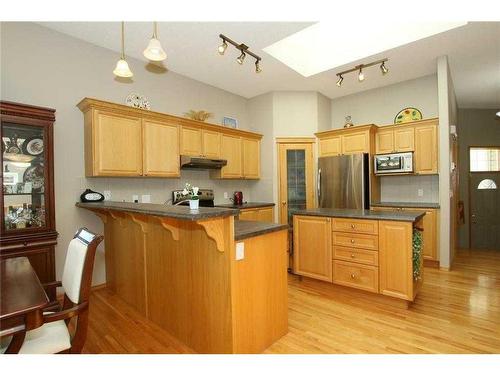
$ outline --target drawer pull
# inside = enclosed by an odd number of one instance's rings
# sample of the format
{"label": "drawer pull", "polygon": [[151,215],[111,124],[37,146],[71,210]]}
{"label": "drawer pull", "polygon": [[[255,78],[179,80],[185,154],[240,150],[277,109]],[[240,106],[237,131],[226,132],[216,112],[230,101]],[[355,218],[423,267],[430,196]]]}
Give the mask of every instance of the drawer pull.
{"label": "drawer pull", "polygon": [[355,274],[351,274],[350,276],[353,280],[354,279],[356,278]]}
{"label": "drawer pull", "polygon": [[355,229],[355,224],[351,224],[351,228],[354,229]]}
{"label": "drawer pull", "polygon": [[351,239],[351,243],[353,243],[354,245],[355,241],[354,239],[353,239]]}
{"label": "drawer pull", "polygon": [[351,253],[351,258],[355,258],[355,254],[353,253]]}

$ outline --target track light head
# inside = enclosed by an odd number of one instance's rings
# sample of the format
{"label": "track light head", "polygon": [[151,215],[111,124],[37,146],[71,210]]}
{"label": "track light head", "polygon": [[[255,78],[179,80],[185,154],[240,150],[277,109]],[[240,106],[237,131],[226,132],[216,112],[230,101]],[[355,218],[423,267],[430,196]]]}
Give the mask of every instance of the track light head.
{"label": "track light head", "polygon": [[243,51],[242,51],[240,56],[237,58],[237,62],[241,65],[242,65],[246,56],[245,52]]}
{"label": "track light head", "polygon": [[363,72],[361,67],[359,70],[358,77],[358,81],[360,82],[364,81],[365,77]]}
{"label": "track light head", "polygon": [[389,71],[387,67],[385,66],[385,62],[382,62],[382,64],[380,66],[381,71],[383,75],[387,74]]}
{"label": "track light head", "polygon": [[338,75],[339,78],[337,82],[336,83],[337,86],[340,87],[341,87],[343,80],[344,80],[341,74]]}
{"label": "track light head", "polygon": [[255,71],[256,73],[260,73],[262,72],[262,68],[260,66],[260,60],[256,60],[255,65]]}
{"label": "track light head", "polygon": [[223,43],[218,47],[218,52],[220,55],[224,55],[225,51],[226,50],[228,46],[225,39],[223,39]]}

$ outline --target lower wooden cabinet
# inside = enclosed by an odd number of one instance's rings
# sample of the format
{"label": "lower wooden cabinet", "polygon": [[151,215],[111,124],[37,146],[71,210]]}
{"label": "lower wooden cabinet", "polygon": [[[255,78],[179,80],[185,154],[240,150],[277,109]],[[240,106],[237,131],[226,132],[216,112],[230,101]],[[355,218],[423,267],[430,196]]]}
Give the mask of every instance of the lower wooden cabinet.
{"label": "lower wooden cabinet", "polygon": [[295,215],[293,221],[294,232],[293,263],[293,269],[296,274],[307,276],[317,279],[332,282],[332,266],[331,219],[326,217],[304,216],[299,216]]}
{"label": "lower wooden cabinet", "polygon": [[253,221],[274,222],[274,207],[259,207],[261,208],[244,209],[240,210],[239,214],[238,219],[243,220]]}
{"label": "lower wooden cabinet", "polygon": [[378,267],[377,267],[338,260],[333,260],[333,282],[337,284],[378,293],[379,289],[378,282],[379,277],[378,272]]}

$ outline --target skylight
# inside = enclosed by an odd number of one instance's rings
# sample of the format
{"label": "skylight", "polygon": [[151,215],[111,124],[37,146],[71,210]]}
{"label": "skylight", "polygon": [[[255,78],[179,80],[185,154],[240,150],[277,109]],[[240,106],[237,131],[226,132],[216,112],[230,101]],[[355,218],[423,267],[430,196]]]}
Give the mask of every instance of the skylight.
{"label": "skylight", "polygon": [[379,22],[371,24],[364,22],[347,24],[343,22],[338,23],[326,22],[320,22],[291,35],[265,48],[263,50],[302,75],[308,77],[396,47],[400,46],[455,28],[466,25],[468,22],[417,22],[410,20],[404,23],[390,22]]}

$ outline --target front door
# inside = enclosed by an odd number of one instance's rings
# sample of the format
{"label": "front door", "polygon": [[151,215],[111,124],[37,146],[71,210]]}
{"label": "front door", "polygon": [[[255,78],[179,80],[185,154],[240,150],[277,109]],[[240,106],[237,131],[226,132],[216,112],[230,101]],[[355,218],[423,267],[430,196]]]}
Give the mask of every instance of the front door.
{"label": "front door", "polygon": [[477,249],[500,250],[500,173],[496,172],[477,172],[470,175],[470,205],[471,249]]}

